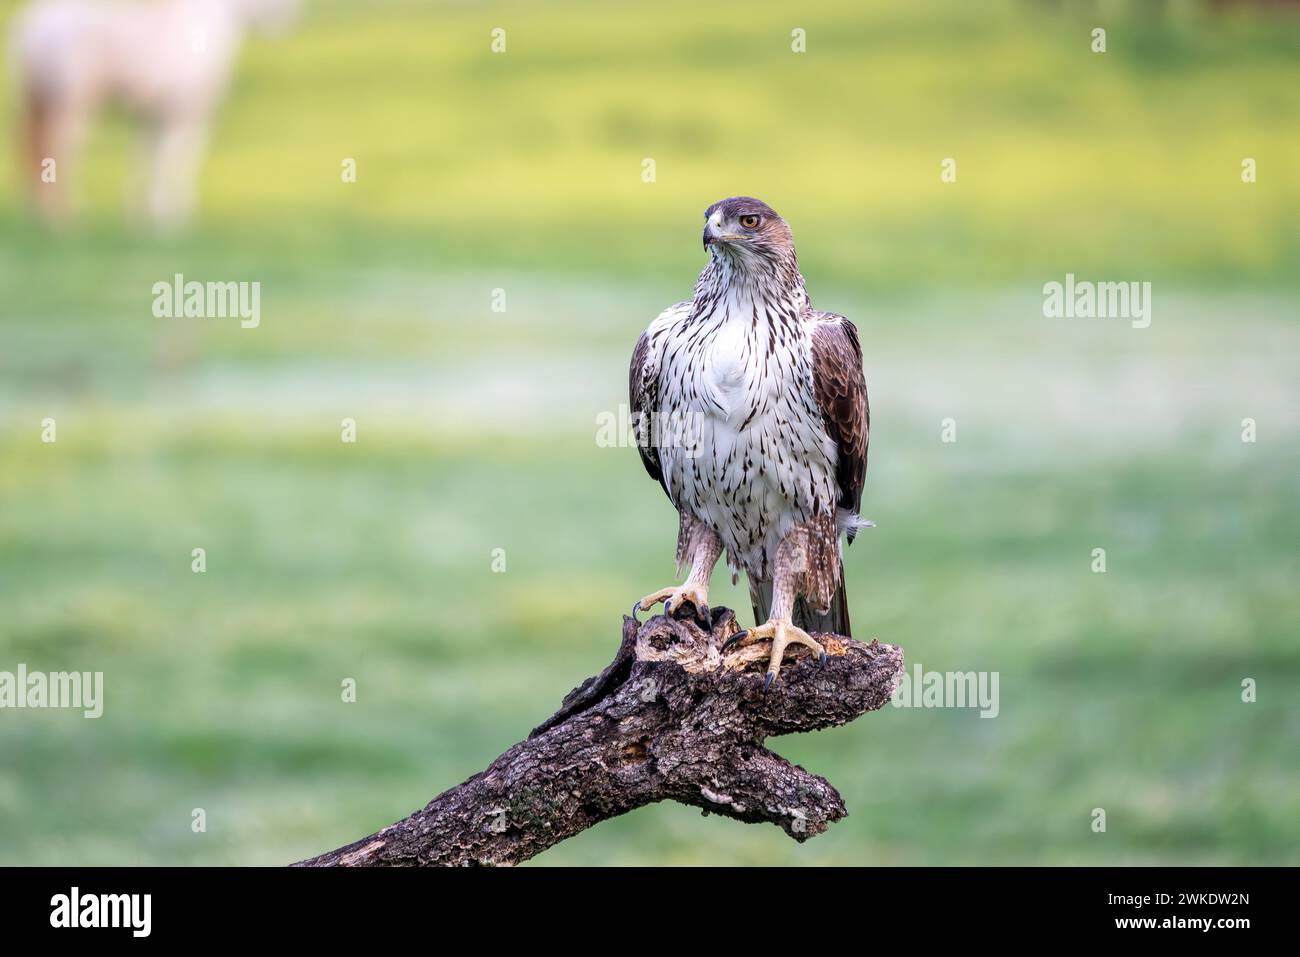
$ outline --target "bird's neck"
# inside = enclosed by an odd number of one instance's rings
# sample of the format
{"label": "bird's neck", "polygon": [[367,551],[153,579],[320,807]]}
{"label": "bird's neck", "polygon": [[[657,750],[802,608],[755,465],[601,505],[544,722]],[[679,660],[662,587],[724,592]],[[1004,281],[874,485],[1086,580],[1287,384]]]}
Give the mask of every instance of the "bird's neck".
{"label": "bird's neck", "polygon": [[742,258],[714,252],[709,263],[702,272],[696,285],[694,297],[694,313],[697,318],[717,317],[746,318],[754,319],[756,310],[745,311],[728,307],[741,303],[766,304],[787,314],[798,315],[809,307],[803,279],[794,257],[774,261],[758,255]]}

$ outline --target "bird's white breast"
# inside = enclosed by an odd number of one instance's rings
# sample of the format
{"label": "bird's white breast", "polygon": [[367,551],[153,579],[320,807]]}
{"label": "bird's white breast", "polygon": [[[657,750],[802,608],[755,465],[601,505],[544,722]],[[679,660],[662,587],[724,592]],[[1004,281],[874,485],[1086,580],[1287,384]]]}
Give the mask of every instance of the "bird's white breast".
{"label": "bird's white breast", "polygon": [[725,298],[711,317],[676,329],[661,382],[663,411],[680,413],[688,441],[660,450],[665,479],[673,501],[715,528],[734,562],[763,577],[781,539],[793,525],[834,506],[834,464],[827,454],[824,428],[808,387],[811,372],[807,336],[800,322],[776,323],[747,297]]}
{"label": "bird's white breast", "polygon": [[751,395],[760,383],[748,330],[738,322],[727,322],[720,326],[701,351],[700,364],[700,379],[702,387],[707,390],[720,418],[729,421],[742,412],[747,413],[753,405]]}

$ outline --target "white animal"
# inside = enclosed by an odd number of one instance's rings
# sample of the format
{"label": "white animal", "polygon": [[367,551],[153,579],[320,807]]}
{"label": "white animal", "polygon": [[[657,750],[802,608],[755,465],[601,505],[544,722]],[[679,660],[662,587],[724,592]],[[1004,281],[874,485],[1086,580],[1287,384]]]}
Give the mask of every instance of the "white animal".
{"label": "white animal", "polygon": [[145,215],[160,227],[184,222],[193,210],[197,174],[213,115],[224,95],[242,42],[249,29],[285,27],[297,12],[298,0],[153,0],[137,3],[78,0],[38,0],[17,17],[12,46],[20,85],[24,154],[22,166],[39,213],[48,221],[61,221],[71,212],[78,154],[95,113],[108,102],[121,105],[142,122],[147,139],[142,202]]}

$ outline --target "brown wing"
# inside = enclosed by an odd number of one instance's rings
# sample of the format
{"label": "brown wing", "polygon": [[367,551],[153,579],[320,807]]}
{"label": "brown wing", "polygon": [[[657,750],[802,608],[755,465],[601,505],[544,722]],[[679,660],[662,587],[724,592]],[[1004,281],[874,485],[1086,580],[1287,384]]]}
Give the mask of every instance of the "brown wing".
{"label": "brown wing", "polygon": [[[869,433],[869,407],[860,345],[856,329],[848,319],[833,313],[813,313],[817,321],[812,333],[813,391],[829,434],[838,445],[837,482],[839,491],[838,506],[858,514],[865,478]],[[857,529],[850,528],[848,536],[851,543]]]}
{"label": "brown wing", "polygon": [[651,420],[658,410],[658,363],[651,354],[652,344],[651,333],[649,329],[639,337],[633,353],[629,373],[629,400],[632,423],[638,451],[648,474],[662,485],[663,481],[657,448],[651,444],[653,434]]}
{"label": "brown wing", "polygon": [[656,441],[659,437],[659,418],[662,414],[660,390],[660,367],[666,346],[678,324],[690,316],[692,301],[683,301],[669,307],[659,314],[638,340],[633,352],[629,373],[629,401],[638,451],[648,474],[660,484],[672,502],[672,496],[663,475]]}

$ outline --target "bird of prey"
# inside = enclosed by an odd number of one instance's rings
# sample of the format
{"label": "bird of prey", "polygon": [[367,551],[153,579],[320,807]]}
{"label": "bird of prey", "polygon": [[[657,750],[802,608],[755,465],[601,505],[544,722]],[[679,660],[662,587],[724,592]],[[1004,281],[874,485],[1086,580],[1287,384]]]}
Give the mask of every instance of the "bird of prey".
{"label": "bird of prey", "polygon": [[858,333],[848,318],[811,308],[787,223],[769,205],[750,197],[731,197],[706,209],[703,243],[710,260],[698,278],[692,299],[667,308],[649,325],[636,344],[630,367],[630,403],[642,462],[679,511],[678,576],[688,562],[691,570],[683,585],[650,593],[634,604],[633,614],[662,601],[667,614],[689,601],[703,620],[709,620],[707,593],[713,567],[725,549],[734,581],[742,568],[747,575],[756,624],[727,643],[773,642],[764,691],[778,675],[785,648],[791,643],[807,645],[825,662],[825,649],[807,632],[824,630],[850,636],[840,537],[851,543],[864,522],[858,517],[867,463],[869,411]]}

